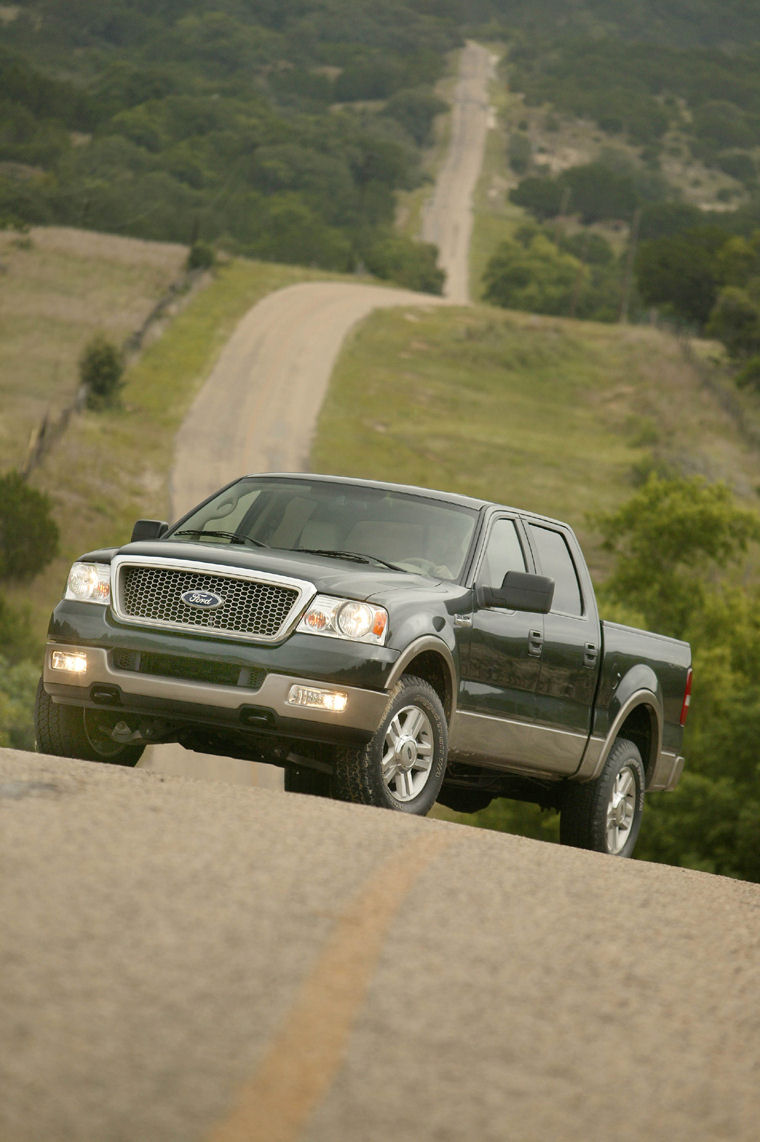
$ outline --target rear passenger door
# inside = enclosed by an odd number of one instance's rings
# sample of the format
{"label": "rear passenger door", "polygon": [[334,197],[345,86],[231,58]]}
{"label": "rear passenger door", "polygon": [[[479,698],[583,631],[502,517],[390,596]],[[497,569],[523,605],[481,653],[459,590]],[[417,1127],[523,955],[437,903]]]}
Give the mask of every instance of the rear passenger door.
{"label": "rear passenger door", "polygon": [[542,765],[555,773],[572,774],[580,763],[590,731],[600,649],[600,635],[595,603],[585,576],[579,573],[568,533],[542,521],[528,523],[527,528],[538,571],[556,581],[552,611],[544,617],[544,634],[539,675],[536,690],[536,722],[543,732],[539,735]]}

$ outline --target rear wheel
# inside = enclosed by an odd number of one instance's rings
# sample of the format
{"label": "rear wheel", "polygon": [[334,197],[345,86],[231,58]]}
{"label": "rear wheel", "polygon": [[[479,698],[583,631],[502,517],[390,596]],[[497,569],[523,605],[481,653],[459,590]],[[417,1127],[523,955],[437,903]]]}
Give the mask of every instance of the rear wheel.
{"label": "rear wheel", "polygon": [[336,761],[336,792],[340,799],[389,808],[422,816],[431,809],[439,794],[445,773],[448,747],[447,723],[439,696],[426,681],[410,675],[403,676],[392,691],[380,726],[368,744],[360,749],[340,749]]}
{"label": "rear wheel", "polygon": [[644,802],[645,773],[639,750],[631,741],[622,738],[617,740],[599,777],[595,781],[584,784],[570,784],[566,790],[560,818],[560,839],[562,843],[624,857],[632,856],[640,829]]}
{"label": "rear wheel", "polygon": [[39,752],[130,767],[135,766],[144,751],[144,745],[119,744],[108,735],[114,721],[114,715],[101,711],[55,703],[46,692],[41,679],[38,685],[35,706],[35,728],[37,748]]}

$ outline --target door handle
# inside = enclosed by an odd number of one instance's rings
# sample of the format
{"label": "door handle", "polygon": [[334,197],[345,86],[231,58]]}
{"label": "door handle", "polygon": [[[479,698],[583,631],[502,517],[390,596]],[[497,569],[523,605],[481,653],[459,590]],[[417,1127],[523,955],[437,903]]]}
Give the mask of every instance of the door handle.
{"label": "door handle", "polygon": [[543,633],[539,630],[532,630],[529,632],[528,645],[529,654],[533,656],[540,657],[542,653],[543,640]]}
{"label": "door handle", "polygon": [[586,643],[584,650],[584,666],[590,668],[594,667],[596,664],[598,656],[598,647],[593,643]]}

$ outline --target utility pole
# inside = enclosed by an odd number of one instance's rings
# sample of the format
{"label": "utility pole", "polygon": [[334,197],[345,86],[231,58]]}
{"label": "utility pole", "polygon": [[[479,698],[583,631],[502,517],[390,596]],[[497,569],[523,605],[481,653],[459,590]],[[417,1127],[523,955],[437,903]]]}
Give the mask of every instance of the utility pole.
{"label": "utility pole", "polygon": [[634,212],[631,227],[629,242],[629,247],[624,279],[619,319],[620,323],[627,323],[634,261],[638,238],[641,214],[641,208],[637,207]]}

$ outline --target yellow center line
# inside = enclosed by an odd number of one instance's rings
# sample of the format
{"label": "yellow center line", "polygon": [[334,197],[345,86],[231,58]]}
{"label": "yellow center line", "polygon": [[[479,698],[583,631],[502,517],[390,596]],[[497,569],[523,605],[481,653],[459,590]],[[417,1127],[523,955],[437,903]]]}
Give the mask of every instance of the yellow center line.
{"label": "yellow center line", "polygon": [[448,830],[429,831],[403,846],[378,868],[340,919],[256,1072],[243,1087],[230,1114],[213,1129],[207,1142],[296,1142],[309,1115],[328,1090],[344,1058],[350,1033],[366,994],[388,930],[398,909],[426,867],[454,838]]}

